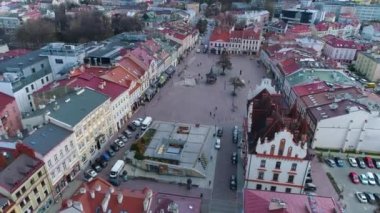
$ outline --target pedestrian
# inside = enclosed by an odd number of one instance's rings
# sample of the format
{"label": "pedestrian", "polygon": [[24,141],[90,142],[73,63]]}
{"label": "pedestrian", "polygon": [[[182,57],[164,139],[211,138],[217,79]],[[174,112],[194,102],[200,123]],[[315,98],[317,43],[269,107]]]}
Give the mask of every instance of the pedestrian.
{"label": "pedestrian", "polygon": [[199,78],[201,75],[199,72],[198,74]]}
{"label": "pedestrian", "polygon": [[215,106],[215,112],[217,110],[217,106]]}
{"label": "pedestrian", "polygon": [[209,182],[209,186],[211,186],[211,179]]}
{"label": "pedestrian", "polygon": [[242,75],[242,70],[240,70],[240,75]]}
{"label": "pedestrian", "polygon": [[200,198],[203,198],[203,193],[200,193]]}
{"label": "pedestrian", "polygon": [[210,116],[212,116],[212,112],[210,110]]}
{"label": "pedestrian", "polygon": [[250,80],[248,80],[248,84],[250,84]]}

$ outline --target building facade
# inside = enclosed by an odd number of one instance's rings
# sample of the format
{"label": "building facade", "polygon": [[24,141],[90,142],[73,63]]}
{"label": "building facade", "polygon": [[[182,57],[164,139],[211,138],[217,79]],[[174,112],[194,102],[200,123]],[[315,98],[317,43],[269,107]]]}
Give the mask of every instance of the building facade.
{"label": "building facade", "polygon": [[355,65],[356,70],[360,72],[361,74],[365,75],[366,78],[371,81],[379,81],[380,79],[380,55],[376,52],[359,52],[356,60]]}
{"label": "building facade", "polygon": [[30,134],[30,135],[23,139],[24,144],[34,150],[36,157],[43,161],[50,181],[52,185],[53,195],[56,199],[60,195],[65,187],[72,181],[80,171],[79,160],[79,156],[74,145],[74,136],[71,131],[50,123],[48,123]]}
{"label": "building facade", "polygon": [[324,55],[336,61],[343,63],[350,63],[355,59],[357,50],[358,47],[354,41],[341,39],[336,37],[328,37],[323,50]]}
{"label": "building facade", "polygon": [[266,139],[260,139],[257,144],[256,149],[256,154],[248,154],[245,182],[245,188],[261,190],[267,190],[279,192],[296,193],[303,193],[304,184],[310,168],[310,162],[307,158],[307,145],[300,142],[294,142],[292,134],[285,130],[275,134],[274,140],[270,141]]}
{"label": "building facade", "polygon": [[22,126],[21,121],[21,115],[16,102],[14,98],[10,96],[0,92],[0,120],[1,118],[0,125],[0,137],[7,139],[10,137],[22,136],[21,135]]}

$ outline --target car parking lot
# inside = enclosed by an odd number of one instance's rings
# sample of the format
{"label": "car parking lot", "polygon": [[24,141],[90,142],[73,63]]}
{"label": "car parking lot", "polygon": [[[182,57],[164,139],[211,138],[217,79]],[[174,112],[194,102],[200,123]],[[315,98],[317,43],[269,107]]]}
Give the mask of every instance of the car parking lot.
{"label": "car parking lot", "polygon": [[[380,169],[375,168],[368,168],[367,163],[365,168],[356,167],[352,167],[346,157],[342,157],[343,163],[343,167],[338,167],[335,162],[335,166],[331,166],[325,161],[323,166],[326,172],[329,172],[333,177],[340,188],[343,189],[342,196],[343,196],[342,203],[346,205],[347,212],[372,212],[378,207],[374,204],[366,203],[361,203],[358,199],[355,194],[357,192],[361,192],[380,193],[380,182],[378,182],[374,185],[367,184],[367,185],[362,184],[359,179],[359,183],[354,184],[349,176],[349,173],[354,172],[358,175],[364,174],[368,172],[371,172],[375,174],[380,173]],[[333,159],[332,157],[328,159]]]}

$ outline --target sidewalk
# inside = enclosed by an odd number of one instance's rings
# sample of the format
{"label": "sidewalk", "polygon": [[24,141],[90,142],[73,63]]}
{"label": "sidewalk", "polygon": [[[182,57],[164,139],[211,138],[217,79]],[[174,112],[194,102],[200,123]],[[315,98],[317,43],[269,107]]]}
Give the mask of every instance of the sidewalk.
{"label": "sidewalk", "polygon": [[[60,198],[56,198],[58,199],[57,202],[50,207],[47,212],[50,213],[54,213],[59,212],[60,207],[61,208],[63,200],[70,198],[77,190],[80,186],[82,183],[82,181],[75,179],[75,180],[69,183],[62,194],[62,197]],[[78,176],[80,175],[82,174],[78,174]]]}

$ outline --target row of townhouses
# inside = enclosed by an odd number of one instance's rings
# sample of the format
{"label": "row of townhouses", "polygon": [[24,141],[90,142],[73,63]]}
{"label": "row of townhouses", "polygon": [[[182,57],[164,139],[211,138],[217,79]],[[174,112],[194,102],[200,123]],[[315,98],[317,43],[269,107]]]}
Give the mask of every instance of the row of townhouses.
{"label": "row of townhouses", "polygon": [[[180,57],[195,45],[198,39],[198,31],[183,25],[168,25],[158,30],[159,34],[149,39],[144,34],[120,34],[99,43],[76,44],[52,43],[40,49],[12,59],[6,60],[1,63],[0,99],[3,104],[0,110],[1,119],[0,132],[3,139],[14,141],[0,144],[0,149],[10,149],[1,156],[1,165],[0,179],[6,183],[1,185],[10,187],[0,190],[0,194],[8,203],[2,207],[4,212],[43,212],[62,192],[78,173],[90,163],[109,139],[128,122],[133,113],[142,103],[151,99],[158,90],[174,72]],[[39,166],[41,172],[35,171],[34,166]],[[27,194],[32,190],[33,197]],[[28,181],[33,175],[38,176]],[[33,171],[29,173],[26,168]]]}

